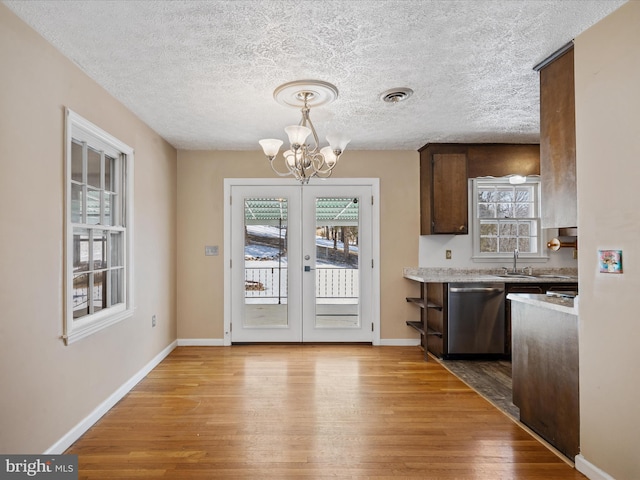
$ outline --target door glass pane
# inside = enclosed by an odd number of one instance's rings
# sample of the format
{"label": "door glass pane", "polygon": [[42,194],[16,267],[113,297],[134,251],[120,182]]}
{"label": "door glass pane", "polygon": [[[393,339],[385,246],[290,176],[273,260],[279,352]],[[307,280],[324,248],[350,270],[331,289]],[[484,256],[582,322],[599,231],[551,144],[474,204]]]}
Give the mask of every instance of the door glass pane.
{"label": "door glass pane", "polygon": [[245,198],[244,203],[245,218],[244,237],[245,306],[244,327],[288,327],[287,300],[287,217],[288,205],[286,199],[276,198]]}
{"label": "door glass pane", "polygon": [[315,324],[316,328],[360,328],[359,307],[359,203],[358,198],[338,198],[322,197],[316,199],[316,313]]}

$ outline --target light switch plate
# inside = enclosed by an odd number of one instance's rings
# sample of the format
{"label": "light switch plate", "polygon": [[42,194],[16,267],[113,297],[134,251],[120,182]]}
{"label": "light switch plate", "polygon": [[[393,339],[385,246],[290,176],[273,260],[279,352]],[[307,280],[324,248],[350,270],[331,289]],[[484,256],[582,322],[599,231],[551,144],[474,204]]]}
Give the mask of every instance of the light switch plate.
{"label": "light switch plate", "polygon": [[205,246],[205,256],[218,256],[219,248],[217,245],[215,246]]}

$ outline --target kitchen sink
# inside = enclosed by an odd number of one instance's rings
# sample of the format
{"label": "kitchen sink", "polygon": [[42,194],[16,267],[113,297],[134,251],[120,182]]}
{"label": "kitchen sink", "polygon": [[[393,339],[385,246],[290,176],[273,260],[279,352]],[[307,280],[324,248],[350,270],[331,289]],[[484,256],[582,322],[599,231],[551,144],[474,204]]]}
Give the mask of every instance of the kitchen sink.
{"label": "kitchen sink", "polygon": [[539,278],[543,278],[562,279],[572,279],[573,277],[567,275],[551,274],[540,274],[538,275],[534,275],[534,277]]}
{"label": "kitchen sink", "polygon": [[530,274],[532,275],[521,273],[506,273],[502,274],[496,274],[492,276],[503,278],[517,278],[540,279],[572,279],[576,278],[567,275],[553,274]]}
{"label": "kitchen sink", "polygon": [[524,274],[512,273],[506,273],[504,274],[499,274],[493,275],[500,278],[536,278],[536,276]]}

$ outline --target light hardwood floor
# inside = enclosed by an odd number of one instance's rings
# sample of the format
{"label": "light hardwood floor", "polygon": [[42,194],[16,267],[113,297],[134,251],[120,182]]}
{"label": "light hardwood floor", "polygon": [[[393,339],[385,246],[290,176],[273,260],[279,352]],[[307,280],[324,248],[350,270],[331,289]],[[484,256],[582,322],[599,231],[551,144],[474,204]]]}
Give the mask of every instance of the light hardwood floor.
{"label": "light hardwood floor", "polygon": [[377,347],[358,345],[243,345],[230,347],[178,347],[170,355],[65,453],[79,454],[79,479],[313,479],[336,478],[363,479],[545,479],[585,479],[582,475],[435,361],[425,362],[419,347]]}

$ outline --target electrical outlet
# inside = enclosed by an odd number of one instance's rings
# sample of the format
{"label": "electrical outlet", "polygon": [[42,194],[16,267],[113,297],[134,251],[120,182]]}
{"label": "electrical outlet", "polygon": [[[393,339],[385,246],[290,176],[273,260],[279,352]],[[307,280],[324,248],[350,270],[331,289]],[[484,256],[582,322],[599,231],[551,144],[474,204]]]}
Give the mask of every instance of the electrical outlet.
{"label": "electrical outlet", "polygon": [[452,251],[450,250],[446,250],[445,257],[445,258],[449,260],[452,259]]}
{"label": "electrical outlet", "polygon": [[152,315],[152,327],[155,327],[156,325],[156,315],[154,315],[156,314]]}

